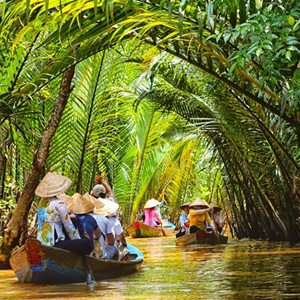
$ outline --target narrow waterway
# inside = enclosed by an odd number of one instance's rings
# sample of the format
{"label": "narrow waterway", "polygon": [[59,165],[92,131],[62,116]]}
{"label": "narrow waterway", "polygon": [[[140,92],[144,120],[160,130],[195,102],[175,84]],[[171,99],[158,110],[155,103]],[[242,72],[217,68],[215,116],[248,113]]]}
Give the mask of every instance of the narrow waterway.
{"label": "narrow waterway", "polygon": [[159,238],[135,239],[127,238],[128,242],[138,247],[144,254],[144,262],[140,271],[130,276],[99,282],[91,289],[85,284],[51,285],[41,285],[19,284],[12,270],[0,270],[0,299],[113,299],[117,300],[128,299],[181,299],[203,299],[207,300],[222,299],[236,299],[240,300],[249,299],[300,299],[300,245],[291,247],[288,243],[277,243],[250,241],[237,241],[229,240],[228,245],[216,246],[193,245],[185,247],[175,246],[174,237],[163,237]]}

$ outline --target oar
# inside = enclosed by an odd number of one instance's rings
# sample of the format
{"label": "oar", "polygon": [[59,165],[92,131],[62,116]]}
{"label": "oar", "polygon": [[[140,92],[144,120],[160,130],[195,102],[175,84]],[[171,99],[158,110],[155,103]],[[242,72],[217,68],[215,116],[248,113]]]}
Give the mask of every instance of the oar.
{"label": "oar", "polygon": [[89,264],[88,265],[87,257],[85,256],[83,256],[83,262],[86,275],[86,284],[91,285],[95,284],[96,283],[95,278]]}
{"label": "oar", "polygon": [[162,229],[163,236],[167,236],[167,235],[163,227],[163,224],[161,222],[161,231]]}

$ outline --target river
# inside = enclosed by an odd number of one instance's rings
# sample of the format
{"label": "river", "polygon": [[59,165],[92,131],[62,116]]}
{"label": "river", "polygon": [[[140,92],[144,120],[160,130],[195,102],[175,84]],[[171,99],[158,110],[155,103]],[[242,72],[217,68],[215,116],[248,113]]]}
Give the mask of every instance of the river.
{"label": "river", "polygon": [[100,299],[129,300],[133,299],[190,300],[196,299],[215,300],[273,299],[300,299],[300,245],[292,246],[287,243],[280,243],[244,240],[240,241],[229,239],[228,244],[219,246],[194,245],[183,247],[175,246],[174,237],[162,237],[160,238],[134,239],[127,238],[128,242],[139,248],[144,254],[144,261],[141,270],[130,276],[105,281],[97,282],[93,288],[89,288],[86,284],[46,285],[19,284],[12,270],[0,270],[0,299],[74,299]]}

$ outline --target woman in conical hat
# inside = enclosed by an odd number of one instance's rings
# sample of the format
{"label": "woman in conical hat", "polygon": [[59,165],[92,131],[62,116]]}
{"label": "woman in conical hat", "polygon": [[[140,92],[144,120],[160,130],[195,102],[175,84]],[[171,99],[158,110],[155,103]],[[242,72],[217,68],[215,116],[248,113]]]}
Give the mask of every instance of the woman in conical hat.
{"label": "woman in conical hat", "polygon": [[[35,194],[41,198],[38,205],[38,229],[37,238],[43,245],[52,246],[68,250],[81,255],[87,255],[92,251],[93,247],[92,243],[88,240],[81,240],[80,237],[69,216],[65,201],[57,196],[58,195],[63,193],[71,186],[71,180],[67,177],[56,173],[48,172],[41,181],[35,190]],[[63,230],[63,226],[69,238],[67,239]]]}
{"label": "woman in conical hat", "polygon": [[119,204],[111,201],[107,199],[100,198],[96,199],[94,198],[95,209],[94,212],[95,213],[100,215],[106,217],[110,224],[114,238],[119,241],[122,245],[126,247],[127,245],[125,237],[123,233],[123,228],[120,222],[116,216],[115,213],[119,208]]}
{"label": "woman in conical hat", "polygon": [[[70,219],[71,217],[72,222],[77,229],[82,239],[83,238],[89,238],[88,234],[84,228],[77,214],[69,211]],[[64,200],[68,209],[68,205],[73,201],[73,197],[64,193],[63,194],[59,194],[58,197],[59,198]]]}
{"label": "woman in conical hat", "polygon": [[159,216],[156,210],[156,206],[160,204],[159,203],[156,199],[152,198],[153,199],[149,199],[144,206],[144,210],[145,218],[144,223],[150,226],[152,226],[157,227],[160,223],[161,225],[162,221]]}
{"label": "woman in conical hat", "polygon": [[93,242],[94,238],[99,239],[101,235],[101,231],[96,221],[89,213],[93,212],[95,208],[95,205],[88,196],[79,194],[80,193],[76,193],[72,196],[73,200],[72,201],[67,207],[69,211],[75,213],[78,217],[80,221],[87,233],[91,241]]}
{"label": "woman in conical hat", "polygon": [[202,230],[206,231],[207,229],[207,225],[209,225],[215,233],[215,227],[209,215],[209,213],[210,209],[208,204],[203,200],[199,198],[197,198],[190,204],[189,209],[190,207],[188,219],[190,226],[190,233],[193,233],[199,231],[197,230]]}

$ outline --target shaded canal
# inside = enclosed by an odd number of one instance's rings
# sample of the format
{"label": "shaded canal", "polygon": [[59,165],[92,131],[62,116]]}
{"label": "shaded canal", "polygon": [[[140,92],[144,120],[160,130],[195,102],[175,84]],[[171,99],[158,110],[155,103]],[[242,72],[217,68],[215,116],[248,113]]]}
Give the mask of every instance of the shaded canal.
{"label": "shaded canal", "polygon": [[195,245],[184,247],[175,246],[174,237],[164,237],[160,238],[138,239],[127,238],[128,242],[138,247],[144,254],[144,262],[140,271],[127,277],[98,282],[91,291],[85,284],[53,285],[43,285],[19,284],[11,270],[0,270],[0,299],[106,299],[181,299],[203,299],[207,300],[222,299],[300,299],[300,249],[299,245],[291,247],[288,243],[278,243],[247,241],[229,241],[228,245],[218,246],[211,246]]}

